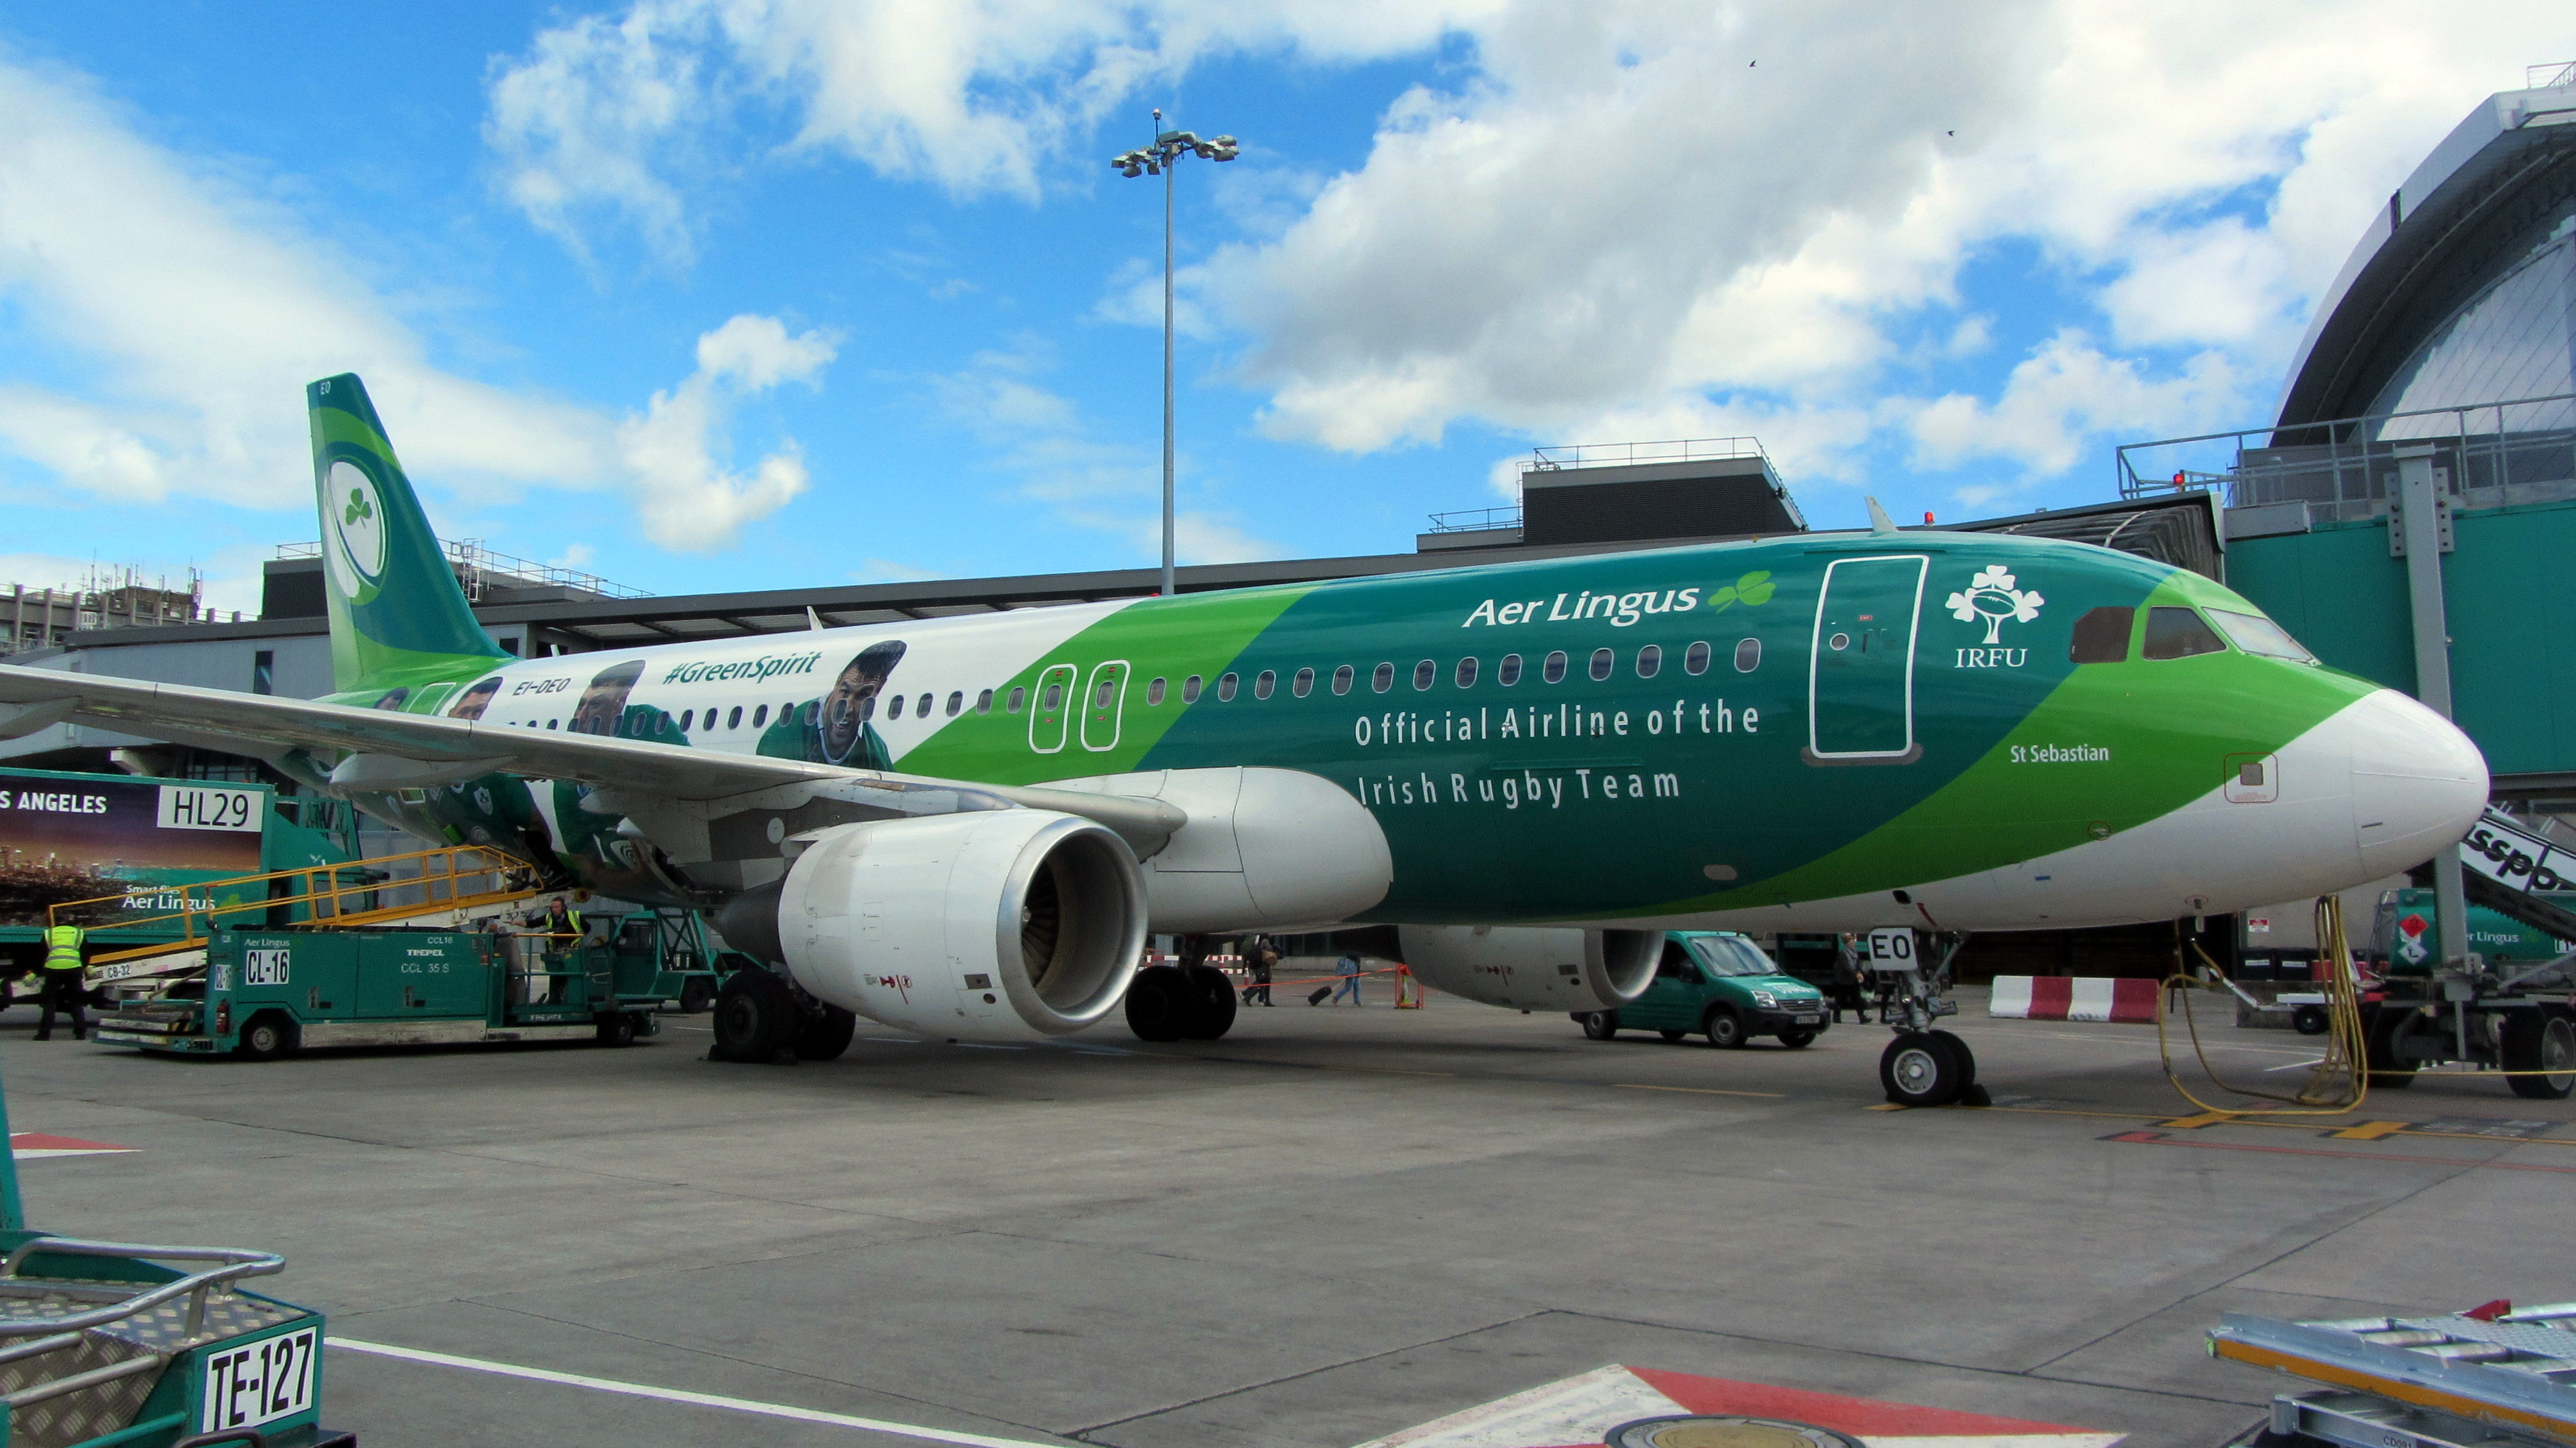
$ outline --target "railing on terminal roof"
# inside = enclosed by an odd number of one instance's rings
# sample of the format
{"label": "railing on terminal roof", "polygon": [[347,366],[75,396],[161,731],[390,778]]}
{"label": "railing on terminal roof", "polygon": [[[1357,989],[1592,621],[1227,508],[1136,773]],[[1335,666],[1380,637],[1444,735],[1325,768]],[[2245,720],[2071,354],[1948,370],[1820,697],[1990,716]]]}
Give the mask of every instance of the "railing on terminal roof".
{"label": "railing on terminal roof", "polygon": [[1428,515],[1431,526],[1428,531],[1434,534],[1518,529],[1523,525],[1523,510],[1516,506],[1499,506],[1480,509],[1439,512]]}
{"label": "railing on terminal roof", "polygon": [[2526,89],[2548,89],[2576,87],[2576,61],[2526,66]]}
{"label": "railing on terminal roof", "polygon": [[[480,601],[487,586],[505,587],[563,586],[611,598],[640,598],[653,596],[647,591],[621,585],[592,574],[500,553],[473,539],[441,541],[441,547],[471,601]],[[275,555],[282,559],[320,558],[320,542],[279,545]]]}
{"label": "railing on terminal roof", "polygon": [[2306,502],[2313,516],[2342,519],[2366,517],[2384,510],[2395,481],[2397,450],[2431,447],[2436,467],[2448,470],[2452,491],[2500,504],[2576,495],[2576,393],[2456,407],[2378,414],[2285,427],[2262,427],[2126,445],[2115,451],[2116,480],[2121,498],[2134,499],[2198,490],[2220,492],[2230,508]]}
{"label": "railing on terminal roof", "polygon": [[1534,449],[1532,458],[1517,463],[1521,473],[1590,467],[1639,465],[1757,457],[1769,461],[1757,437],[1738,437],[1641,442],[1542,446]]}

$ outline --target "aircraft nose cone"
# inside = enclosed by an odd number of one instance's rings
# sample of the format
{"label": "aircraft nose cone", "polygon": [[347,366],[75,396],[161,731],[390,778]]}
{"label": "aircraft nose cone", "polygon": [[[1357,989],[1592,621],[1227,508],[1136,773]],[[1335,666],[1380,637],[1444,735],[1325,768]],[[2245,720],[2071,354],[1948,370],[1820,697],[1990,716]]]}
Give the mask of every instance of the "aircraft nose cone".
{"label": "aircraft nose cone", "polygon": [[2473,742],[2447,719],[2395,690],[2383,689],[2352,706],[2352,806],[2356,843],[2364,866],[2376,877],[2411,868],[2462,839],[2485,810],[2490,784],[2486,763]]}

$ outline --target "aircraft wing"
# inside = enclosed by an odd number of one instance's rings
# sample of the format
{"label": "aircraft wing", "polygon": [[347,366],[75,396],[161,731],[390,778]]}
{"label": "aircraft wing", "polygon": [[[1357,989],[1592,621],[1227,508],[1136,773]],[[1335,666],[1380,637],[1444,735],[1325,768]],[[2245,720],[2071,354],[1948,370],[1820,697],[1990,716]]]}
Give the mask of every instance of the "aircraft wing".
{"label": "aircraft wing", "polygon": [[804,782],[856,785],[897,795],[930,792],[954,797],[954,805],[927,799],[888,803],[908,813],[1017,806],[1051,809],[1095,819],[1137,842],[1166,838],[1187,821],[1186,813],[1162,801],[1132,796],[943,780],[617,738],[86,674],[0,665],[0,738],[17,737],[73,719],[141,736],[274,760],[299,749],[316,754],[339,789],[384,791],[438,786],[492,773],[572,781],[670,800],[704,802]]}

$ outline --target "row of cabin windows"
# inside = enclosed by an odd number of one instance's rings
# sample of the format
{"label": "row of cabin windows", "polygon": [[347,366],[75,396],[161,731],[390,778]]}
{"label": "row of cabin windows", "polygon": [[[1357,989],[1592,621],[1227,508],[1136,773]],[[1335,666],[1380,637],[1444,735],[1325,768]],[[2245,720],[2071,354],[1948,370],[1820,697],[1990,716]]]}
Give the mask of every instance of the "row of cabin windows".
{"label": "row of cabin windows", "polygon": [[[1650,643],[1637,649],[1631,665],[1640,679],[1656,678],[1664,664],[1664,649]],[[1502,688],[1516,686],[1526,674],[1525,661],[1517,653],[1503,655],[1494,668],[1493,681]],[[1693,677],[1706,673],[1715,654],[1710,644],[1703,641],[1690,644],[1683,652],[1682,670]],[[1609,680],[1618,668],[1617,651],[1604,646],[1592,652],[1585,668],[1595,682]],[[1548,685],[1564,682],[1572,662],[1566,651],[1548,653],[1539,665],[1538,674]],[[1455,688],[1473,688],[1483,674],[1483,662],[1473,655],[1458,659],[1450,671]],[[1761,645],[1757,638],[1740,639],[1733,651],[1733,664],[1738,672],[1751,673],[1760,665]],[[1437,684],[1443,670],[1438,660],[1422,659],[1410,669],[1414,690],[1427,692]],[[1383,694],[1394,688],[1400,670],[1394,662],[1380,662],[1370,673],[1372,691]],[[1280,683],[1277,670],[1263,670],[1252,678],[1251,696],[1262,701],[1273,697]],[[1350,694],[1359,677],[1354,665],[1341,665],[1330,675],[1330,689],[1336,696]],[[1293,697],[1309,697],[1320,677],[1312,667],[1298,669],[1288,683]],[[1240,674],[1229,672],[1218,677],[1214,691],[1217,702],[1232,702],[1243,688]],[[1183,704],[1196,704],[1205,689],[1204,676],[1188,675],[1178,690]],[[1159,707],[1169,695],[1169,680],[1157,676],[1146,686],[1146,706]],[[1092,708],[1108,708],[1115,698],[1119,680],[1101,679]],[[1062,707],[1066,685],[1049,683],[1039,707],[1050,712]],[[1006,711],[1016,713],[1023,707],[1025,690],[1014,688],[1006,702]]]}

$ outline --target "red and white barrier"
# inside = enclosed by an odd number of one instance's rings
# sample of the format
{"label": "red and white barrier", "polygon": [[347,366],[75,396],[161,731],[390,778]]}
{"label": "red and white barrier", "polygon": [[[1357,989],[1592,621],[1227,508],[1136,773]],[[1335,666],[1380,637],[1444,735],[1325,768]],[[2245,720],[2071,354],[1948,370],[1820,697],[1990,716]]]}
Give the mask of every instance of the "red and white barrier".
{"label": "red and white barrier", "polygon": [[2151,979],[1999,976],[1994,979],[1989,1009],[1990,1018],[2152,1024],[2156,1019],[2156,998],[2162,983]]}

